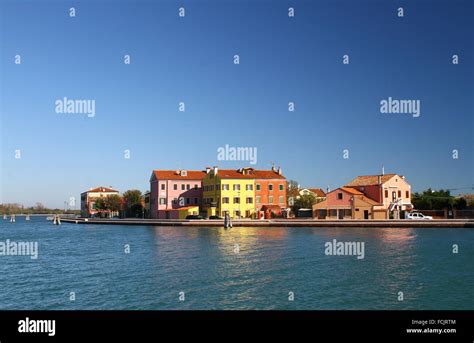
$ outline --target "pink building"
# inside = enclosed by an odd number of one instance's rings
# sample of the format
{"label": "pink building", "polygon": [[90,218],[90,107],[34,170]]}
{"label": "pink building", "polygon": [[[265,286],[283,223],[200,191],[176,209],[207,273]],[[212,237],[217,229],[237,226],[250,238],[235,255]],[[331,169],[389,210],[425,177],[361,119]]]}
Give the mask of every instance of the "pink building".
{"label": "pink building", "polygon": [[150,210],[151,218],[158,219],[179,219],[183,217],[183,210],[188,214],[199,214],[199,207],[202,201],[202,181],[206,173],[202,171],[174,170],[154,170],[150,179]]}

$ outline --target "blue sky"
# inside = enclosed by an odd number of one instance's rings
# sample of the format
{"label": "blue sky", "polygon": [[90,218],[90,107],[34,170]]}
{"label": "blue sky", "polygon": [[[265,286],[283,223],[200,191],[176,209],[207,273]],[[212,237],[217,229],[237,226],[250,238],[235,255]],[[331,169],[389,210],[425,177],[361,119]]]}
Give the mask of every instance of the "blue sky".
{"label": "blue sky", "polygon": [[[337,187],[360,175],[393,172],[405,175],[415,191],[427,188],[457,188],[473,186],[474,76],[474,5],[471,1],[192,1],[1,1],[1,202],[17,202],[29,205],[39,201],[49,206],[63,206],[64,201],[95,185],[111,185],[122,191],[133,188],[146,190],[152,169],[201,169],[211,164],[225,169],[249,165],[244,161],[217,161],[217,149],[226,145],[258,148],[258,168],[270,168],[272,162],[282,166],[285,176],[307,187]],[[92,119],[82,114],[59,114],[55,112],[55,100],[64,98],[96,100],[96,115]],[[421,115],[417,119],[408,114],[380,114],[380,101],[388,98],[421,100]],[[185,18],[177,17],[180,5],[187,9]],[[124,54],[131,54],[131,65],[123,64]],[[295,18],[287,16],[289,6],[295,7]],[[397,7],[404,7],[404,18],[397,17]],[[350,65],[342,64],[343,54],[349,54]],[[452,65],[452,54],[459,55],[459,65]],[[68,10],[73,5],[77,16],[70,19]],[[186,104],[186,112],[177,111],[181,100]],[[288,112],[289,101],[295,102],[295,112]],[[13,62],[17,53],[23,59],[19,66]],[[240,65],[233,64],[234,54],[240,55]],[[349,159],[343,159],[343,149],[349,149]],[[453,148],[460,152],[457,160],[452,158]],[[15,159],[15,149],[21,150],[21,159]],[[125,149],[130,150],[131,159],[124,159]],[[473,192],[468,188],[459,192]]]}

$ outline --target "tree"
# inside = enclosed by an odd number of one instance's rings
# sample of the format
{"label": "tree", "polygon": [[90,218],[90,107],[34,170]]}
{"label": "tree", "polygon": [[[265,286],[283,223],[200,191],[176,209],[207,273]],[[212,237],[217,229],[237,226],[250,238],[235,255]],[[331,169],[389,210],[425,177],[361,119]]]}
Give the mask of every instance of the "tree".
{"label": "tree", "polygon": [[119,195],[115,194],[111,194],[113,195],[108,195],[106,198],[106,203],[109,210],[115,212],[120,211],[122,206],[122,199]]}
{"label": "tree", "polygon": [[98,211],[101,217],[102,217],[102,213],[107,210],[108,210],[106,199],[101,197],[102,198],[97,198],[94,205],[96,210]]}
{"label": "tree", "polygon": [[124,204],[125,210],[125,215],[128,217],[138,217],[142,216],[143,207],[142,202],[142,194],[140,190],[127,190],[123,195]]}
{"label": "tree", "polygon": [[287,202],[289,206],[293,206],[296,199],[300,196],[299,193],[299,186],[297,181],[293,180],[289,180],[287,183],[286,196],[287,194]]}
{"label": "tree", "polygon": [[312,206],[316,203],[316,199],[313,194],[309,194],[307,195],[303,195],[294,201],[294,205],[291,208],[293,212],[293,213],[297,214],[298,210],[303,208],[312,209]]}
{"label": "tree", "polygon": [[448,209],[452,208],[455,203],[455,198],[451,195],[449,190],[443,190],[443,189],[436,191],[429,188],[421,193],[413,193],[412,198],[412,203],[416,209],[421,210],[441,210]]}
{"label": "tree", "polygon": [[35,206],[35,210],[39,211],[40,212],[44,210],[45,209],[44,205],[40,202],[36,202]]}

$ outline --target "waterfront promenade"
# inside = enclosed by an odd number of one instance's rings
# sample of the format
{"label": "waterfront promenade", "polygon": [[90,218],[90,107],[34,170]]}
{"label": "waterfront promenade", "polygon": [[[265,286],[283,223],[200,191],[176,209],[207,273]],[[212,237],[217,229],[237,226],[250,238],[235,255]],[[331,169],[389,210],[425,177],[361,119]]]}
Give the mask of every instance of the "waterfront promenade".
{"label": "waterfront promenade", "polygon": [[[242,220],[232,220],[233,227],[336,227],[340,228],[345,227],[361,227],[384,228],[424,228],[474,228],[474,220],[470,219],[430,220],[325,220],[303,219],[279,219],[257,220],[244,219]],[[184,220],[170,219],[166,220],[148,219],[135,219],[131,218],[125,219],[75,218],[77,219],[65,218],[61,218],[62,223],[85,224],[124,225],[175,226],[198,227],[224,227],[224,220]]]}

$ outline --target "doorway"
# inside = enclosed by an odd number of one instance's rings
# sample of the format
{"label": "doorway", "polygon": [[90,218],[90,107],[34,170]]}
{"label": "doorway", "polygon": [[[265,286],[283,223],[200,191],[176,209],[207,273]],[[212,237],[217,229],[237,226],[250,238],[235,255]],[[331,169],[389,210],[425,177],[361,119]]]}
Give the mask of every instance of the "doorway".
{"label": "doorway", "polygon": [[364,210],[364,218],[365,220],[369,219],[369,211],[368,210]]}

